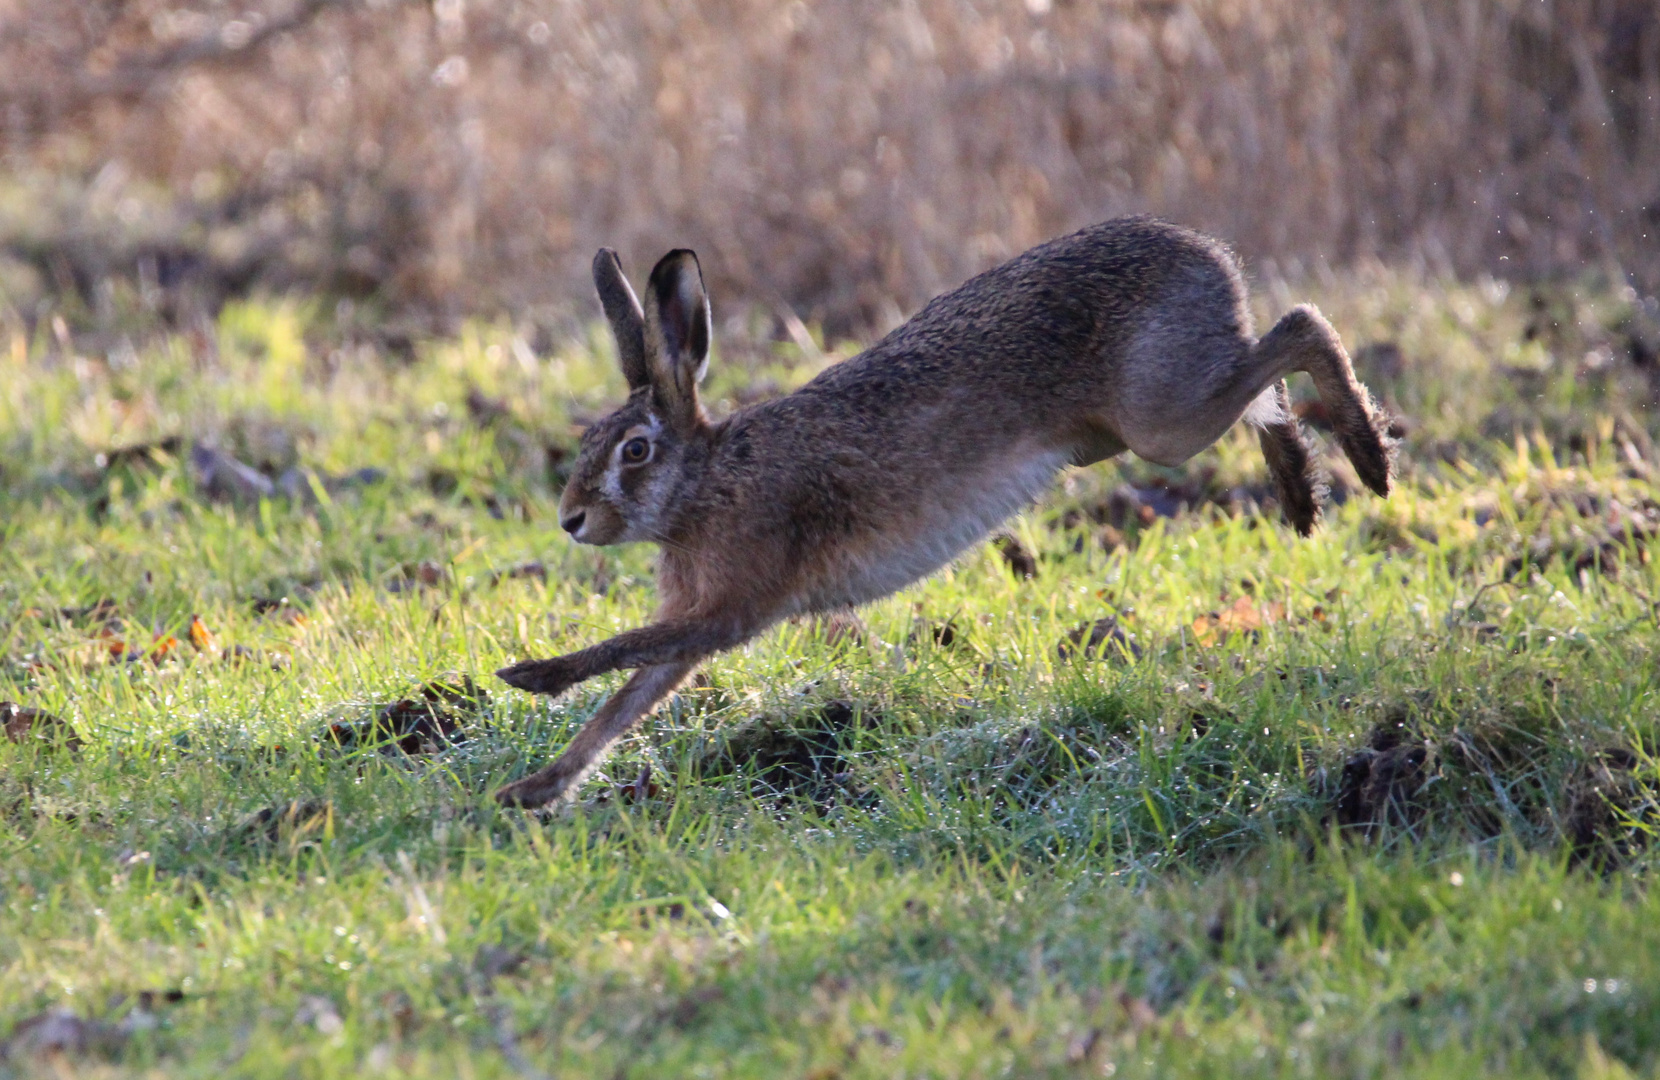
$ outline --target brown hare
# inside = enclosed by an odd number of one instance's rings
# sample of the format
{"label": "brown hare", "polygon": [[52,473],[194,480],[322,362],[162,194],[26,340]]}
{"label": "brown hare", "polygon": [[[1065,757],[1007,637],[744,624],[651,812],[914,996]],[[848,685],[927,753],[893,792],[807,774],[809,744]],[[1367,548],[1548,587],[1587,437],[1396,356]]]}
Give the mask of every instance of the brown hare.
{"label": "brown hare", "polygon": [[831,367],[794,393],[710,422],[697,395],[710,347],[711,317],[698,262],[690,250],[671,251],[652,269],[642,309],[611,250],[599,251],[592,271],[631,392],[626,404],[588,429],[559,509],[561,525],[581,543],[656,542],[661,605],[655,622],[570,654],[503,667],[498,676],[517,688],[554,695],[606,671],[636,669],[552,764],[496,792],[504,804],[535,807],[571,794],[612,743],[677,687],[701,661],[797,614],[838,612],[883,597],[937,570],[1043,492],[1063,467],[1088,465],[1128,450],[1155,463],[1176,466],[1209,446],[1243,415],[1255,427],[1290,523],[1307,535],[1318,516],[1318,483],[1281,377],[1296,370],[1308,373],[1362,482],[1381,496],[1391,488],[1391,445],[1382,415],[1355,376],[1337,333],[1311,305],[1293,308],[1262,339],[1253,338],[1239,263],[1220,242],[1159,220],[1111,220],[1044,244],[949,291],[864,353]]}

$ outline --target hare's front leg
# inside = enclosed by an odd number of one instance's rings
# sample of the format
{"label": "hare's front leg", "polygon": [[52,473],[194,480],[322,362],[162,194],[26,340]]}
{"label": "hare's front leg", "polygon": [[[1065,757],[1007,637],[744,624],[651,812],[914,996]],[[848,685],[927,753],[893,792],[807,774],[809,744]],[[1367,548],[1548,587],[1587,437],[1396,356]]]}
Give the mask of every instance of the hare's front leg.
{"label": "hare's front leg", "polygon": [[531,808],[546,805],[574,792],[586,776],[600,761],[613,743],[674,690],[696,665],[696,661],[659,664],[640,668],[585,724],[560,756],[548,766],[498,790],[494,797],[503,805]]}
{"label": "hare's front leg", "polygon": [[740,619],[705,619],[701,620],[669,620],[630,630],[587,648],[551,659],[525,661],[497,670],[496,675],[515,688],[554,696],[585,680],[613,670],[695,661],[743,642],[759,629]]}

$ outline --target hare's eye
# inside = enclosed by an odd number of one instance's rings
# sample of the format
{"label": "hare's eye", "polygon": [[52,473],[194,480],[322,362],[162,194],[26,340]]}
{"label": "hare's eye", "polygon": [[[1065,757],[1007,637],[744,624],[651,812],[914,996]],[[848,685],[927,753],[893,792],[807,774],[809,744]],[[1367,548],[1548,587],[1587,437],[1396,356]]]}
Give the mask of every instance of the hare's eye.
{"label": "hare's eye", "polygon": [[645,462],[650,455],[650,445],[647,439],[640,437],[635,437],[623,444],[621,451],[621,458],[625,463],[636,464]]}

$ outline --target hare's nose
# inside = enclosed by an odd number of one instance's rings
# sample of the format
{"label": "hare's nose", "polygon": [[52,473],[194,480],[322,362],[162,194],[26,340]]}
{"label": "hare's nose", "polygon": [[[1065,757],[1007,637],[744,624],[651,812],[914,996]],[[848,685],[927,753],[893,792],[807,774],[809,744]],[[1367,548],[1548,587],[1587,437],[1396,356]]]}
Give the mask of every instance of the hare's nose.
{"label": "hare's nose", "polygon": [[561,519],[561,525],[565,530],[573,535],[579,532],[585,522],[586,514],[585,510],[577,512]]}

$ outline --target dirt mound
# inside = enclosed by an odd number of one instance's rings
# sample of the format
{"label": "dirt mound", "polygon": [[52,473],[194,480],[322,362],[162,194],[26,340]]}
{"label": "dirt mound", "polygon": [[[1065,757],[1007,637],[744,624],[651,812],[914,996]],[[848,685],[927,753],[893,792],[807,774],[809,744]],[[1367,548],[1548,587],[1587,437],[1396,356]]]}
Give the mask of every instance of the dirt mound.
{"label": "dirt mound", "polygon": [[722,732],[693,762],[696,774],[709,779],[741,772],[753,776],[752,793],[758,796],[782,794],[805,799],[821,807],[853,789],[849,742],[858,727],[880,722],[880,713],[854,702],[833,700],[791,715],[762,714]]}
{"label": "dirt mound", "polygon": [[1359,830],[1370,837],[1381,826],[1411,828],[1422,818],[1426,806],[1421,793],[1434,772],[1432,763],[1436,755],[1436,745],[1423,737],[1404,717],[1392,716],[1376,725],[1369,735],[1367,745],[1344,762],[1332,814],[1340,828]]}
{"label": "dirt mound", "polygon": [[1562,830],[1570,847],[1570,864],[1609,869],[1620,866],[1645,847],[1660,811],[1651,767],[1645,777],[1640,755],[1628,748],[1616,747],[1599,751],[1582,765],[1569,781],[1570,800]]}
{"label": "dirt mound", "polygon": [[489,695],[468,675],[457,679],[435,680],[420,687],[414,695],[376,708],[370,716],[359,721],[333,723],[323,737],[343,748],[371,747],[385,751],[397,750],[407,754],[429,753],[466,738],[466,729],[489,704]]}

